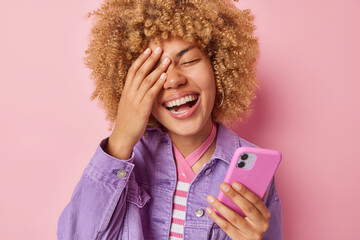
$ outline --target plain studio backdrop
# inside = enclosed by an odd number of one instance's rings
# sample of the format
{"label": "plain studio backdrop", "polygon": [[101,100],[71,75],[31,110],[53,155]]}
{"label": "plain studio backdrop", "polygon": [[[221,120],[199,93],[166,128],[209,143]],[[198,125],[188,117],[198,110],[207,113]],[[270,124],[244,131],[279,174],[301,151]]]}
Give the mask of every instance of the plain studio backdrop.
{"label": "plain studio backdrop", "polygon": [[[235,131],[242,137],[264,148],[279,149],[283,154],[283,160],[276,176],[278,188],[283,206],[284,239],[298,240],[311,239],[360,239],[358,226],[360,187],[360,149],[358,145],[360,114],[360,73],[360,46],[360,2],[356,0],[337,1],[331,0],[308,1],[262,0],[246,0],[235,3],[241,8],[250,8],[255,16],[261,51],[258,67],[258,74],[260,85],[253,114],[237,125]],[[69,200],[77,182],[100,141],[109,135],[104,113],[95,102],[89,100],[94,85],[89,78],[90,71],[81,63],[89,40],[91,21],[86,19],[86,14],[99,6],[100,0],[72,1],[21,0],[0,2],[0,72],[1,76],[0,95],[0,153],[0,239],[32,239],[43,240],[56,239],[57,221],[61,212]]]}

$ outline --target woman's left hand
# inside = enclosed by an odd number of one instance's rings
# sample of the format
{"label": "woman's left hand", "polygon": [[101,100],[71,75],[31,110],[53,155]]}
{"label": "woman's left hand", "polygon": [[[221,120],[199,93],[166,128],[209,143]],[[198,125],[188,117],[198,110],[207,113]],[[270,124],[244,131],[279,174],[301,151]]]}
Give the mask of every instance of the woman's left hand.
{"label": "woman's left hand", "polygon": [[227,219],[221,217],[211,208],[207,206],[206,210],[211,219],[220,227],[221,227],[230,238],[234,240],[258,240],[262,238],[269,226],[270,212],[259,197],[239,183],[235,182],[231,186],[224,182],[220,184],[220,189],[242,210],[246,217],[244,218],[223,204],[218,199],[211,195],[207,196],[207,201],[220,213]]}

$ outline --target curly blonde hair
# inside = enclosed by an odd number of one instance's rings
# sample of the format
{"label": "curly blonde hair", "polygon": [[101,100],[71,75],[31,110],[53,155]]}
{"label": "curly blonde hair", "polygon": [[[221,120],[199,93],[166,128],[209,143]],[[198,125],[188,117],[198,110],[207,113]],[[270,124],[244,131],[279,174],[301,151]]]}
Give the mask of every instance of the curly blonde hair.
{"label": "curly blonde hair", "polygon": [[[85,52],[86,56],[84,60],[85,65],[92,70],[91,76],[95,84],[95,89],[91,96],[91,100],[98,98],[106,113],[106,119],[110,121],[109,131],[111,130],[116,119],[118,106],[128,70],[133,62],[148,46],[151,39],[157,42],[170,37],[179,37],[188,42],[198,44],[202,50],[208,54],[213,67],[216,84],[216,97],[212,115],[213,121],[232,123],[242,118],[243,114],[251,109],[251,103],[255,96],[255,91],[258,86],[256,78],[256,62],[258,55],[258,41],[254,34],[255,27],[253,23],[253,17],[249,10],[238,10],[230,0],[105,0],[100,8],[88,14],[88,17],[95,16],[94,26],[91,31],[89,47]],[[154,123],[155,119],[151,116],[149,121]]]}

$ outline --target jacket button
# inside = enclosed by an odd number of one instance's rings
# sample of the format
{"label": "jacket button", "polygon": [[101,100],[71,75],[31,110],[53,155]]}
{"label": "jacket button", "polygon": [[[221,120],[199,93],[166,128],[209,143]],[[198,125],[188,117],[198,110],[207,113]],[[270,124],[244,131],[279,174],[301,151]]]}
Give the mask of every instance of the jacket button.
{"label": "jacket button", "polygon": [[196,216],[198,217],[202,217],[204,215],[204,211],[201,209],[197,209],[195,212]]}
{"label": "jacket button", "polygon": [[126,177],[127,173],[125,170],[119,170],[117,173],[118,178],[122,178]]}
{"label": "jacket button", "polygon": [[210,168],[209,168],[205,170],[205,174],[208,175],[211,173],[212,169]]}

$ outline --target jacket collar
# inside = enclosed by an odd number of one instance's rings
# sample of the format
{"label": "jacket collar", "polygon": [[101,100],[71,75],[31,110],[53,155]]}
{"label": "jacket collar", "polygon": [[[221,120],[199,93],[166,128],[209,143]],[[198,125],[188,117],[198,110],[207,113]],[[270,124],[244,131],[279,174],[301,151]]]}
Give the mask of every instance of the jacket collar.
{"label": "jacket collar", "polygon": [[211,160],[214,159],[219,159],[225,162],[230,164],[233,155],[236,149],[240,147],[240,143],[239,138],[233,131],[229,129],[221,123],[218,124],[216,143],[216,147],[213,155]]}

